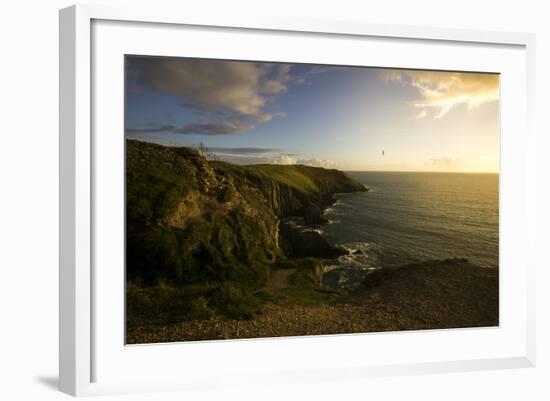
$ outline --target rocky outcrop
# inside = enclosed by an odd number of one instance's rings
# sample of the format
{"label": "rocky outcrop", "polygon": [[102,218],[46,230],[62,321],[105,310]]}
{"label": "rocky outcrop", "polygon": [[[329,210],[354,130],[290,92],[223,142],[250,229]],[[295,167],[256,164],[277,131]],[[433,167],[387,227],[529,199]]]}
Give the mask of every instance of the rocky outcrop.
{"label": "rocky outcrop", "polygon": [[318,233],[300,233],[284,228],[285,235],[280,235],[279,229],[280,219],[289,216],[300,216],[309,224],[323,223],[322,209],[332,203],[334,192],[365,191],[364,187],[340,171],[302,166],[238,166],[221,162],[209,162],[193,149],[167,147],[131,140],[126,142],[127,176],[127,272],[129,278],[146,284],[163,280],[183,284],[231,281],[255,287],[265,282],[271,265],[279,256],[297,257],[311,256],[320,257],[336,257],[343,251],[333,247]]}
{"label": "rocky outcrop", "polygon": [[310,257],[331,259],[347,254],[347,250],[341,247],[333,246],[318,232],[314,230],[303,230],[303,228],[297,226],[291,221],[280,223],[280,239],[279,241],[282,252],[286,257],[293,258],[303,258]]}
{"label": "rocky outcrop", "polygon": [[304,218],[305,224],[310,225],[316,225],[325,224],[329,221],[322,216],[323,211],[319,205],[311,204],[304,208]]}
{"label": "rocky outcrop", "polygon": [[[335,169],[330,170],[300,165],[284,166],[261,165],[259,166],[251,166],[244,168],[245,176],[264,196],[273,212],[280,218],[295,216],[302,217],[306,220],[306,224],[322,224],[327,222],[322,216],[323,209],[335,202],[334,193],[363,192],[368,190],[365,186],[355,181],[344,173]],[[279,173],[284,170],[284,175]]]}

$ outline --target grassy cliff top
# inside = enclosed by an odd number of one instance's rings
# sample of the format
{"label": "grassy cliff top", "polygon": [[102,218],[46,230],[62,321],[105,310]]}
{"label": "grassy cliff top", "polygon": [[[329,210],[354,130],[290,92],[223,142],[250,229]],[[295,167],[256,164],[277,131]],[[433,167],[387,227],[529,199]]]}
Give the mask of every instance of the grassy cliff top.
{"label": "grassy cliff top", "polygon": [[272,165],[267,164],[263,165],[254,165],[245,167],[248,171],[261,176],[265,176],[279,182],[303,191],[314,192],[319,192],[319,189],[310,176],[303,171],[305,166],[295,165]]}
{"label": "grassy cliff top", "polygon": [[334,169],[328,169],[320,167],[314,167],[296,164],[296,165],[263,164],[253,165],[236,165],[224,162],[210,162],[215,166],[226,171],[230,171],[234,173],[244,173],[261,178],[267,178],[305,193],[319,193],[317,194],[327,193],[365,191],[365,187],[354,180],[342,171]]}
{"label": "grassy cliff top", "polygon": [[252,180],[257,185],[262,186],[272,182],[288,187],[307,197],[324,195],[342,192],[365,191],[365,187],[341,171],[333,169],[300,165],[282,165],[268,164],[243,166],[224,162],[207,160],[195,150],[187,147],[170,147],[134,140],[127,140],[127,185],[129,205],[144,208],[149,204],[153,205],[149,217],[158,218],[163,217],[188,191],[198,189],[205,183],[216,181],[216,171],[232,177],[237,180],[244,178],[248,181]]}
{"label": "grassy cliff top", "polygon": [[260,165],[246,166],[248,170],[256,174],[265,176],[282,183],[303,191],[320,192],[337,192],[341,190],[343,192],[364,191],[365,187],[354,180],[342,171],[334,169],[328,169],[320,167],[314,167],[302,165],[280,165],[264,164]]}

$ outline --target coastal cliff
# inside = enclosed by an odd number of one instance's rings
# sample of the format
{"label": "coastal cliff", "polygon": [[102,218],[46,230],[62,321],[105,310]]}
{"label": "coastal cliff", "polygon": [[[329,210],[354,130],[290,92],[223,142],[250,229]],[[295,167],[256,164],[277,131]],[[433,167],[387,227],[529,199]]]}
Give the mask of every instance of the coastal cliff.
{"label": "coastal cliff", "polygon": [[299,226],[323,224],[322,210],[333,202],[335,193],[363,191],[368,190],[341,171],[295,165],[289,166],[267,165],[241,166],[206,159],[193,149],[168,147],[127,139],[126,146],[127,277],[126,294],[127,343],[144,343],[214,339],[349,333],[377,331],[491,326],[498,324],[498,271],[480,268],[463,259],[432,261],[390,269],[384,268],[367,275],[359,287],[351,289],[326,286],[325,260],[339,256],[345,251],[328,243],[319,233],[311,230],[301,230]]}
{"label": "coastal cliff", "polygon": [[162,280],[180,284],[229,281],[253,287],[265,284],[270,268],[279,258],[298,256],[336,257],[342,251],[331,246],[317,233],[301,233],[288,226],[281,227],[281,219],[289,217],[303,218],[307,225],[323,223],[322,210],[334,201],[334,193],[366,191],[365,187],[340,171],[297,165],[265,165],[239,166],[227,163],[207,160],[193,149],[182,147],[169,147],[132,140],[126,140],[127,177],[127,273],[129,278],[149,285]]}

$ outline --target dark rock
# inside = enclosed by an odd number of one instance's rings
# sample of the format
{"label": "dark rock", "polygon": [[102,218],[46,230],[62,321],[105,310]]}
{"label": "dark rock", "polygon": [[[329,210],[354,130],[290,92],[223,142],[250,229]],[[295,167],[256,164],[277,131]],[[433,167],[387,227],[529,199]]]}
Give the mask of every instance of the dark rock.
{"label": "dark rock", "polygon": [[217,199],[220,203],[224,203],[228,202],[235,196],[234,192],[235,192],[233,188],[229,186],[220,186],[218,189],[217,195]]}
{"label": "dark rock", "polygon": [[304,216],[305,224],[310,225],[326,224],[329,221],[322,216],[322,211],[320,207],[314,204],[310,204],[304,208]]}
{"label": "dark rock", "polygon": [[361,285],[361,284],[369,272],[365,270],[361,270],[350,268],[336,268],[331,270],[323,275],[323,285],[328,288],[355,288]]}
{"label": "dark rock", "polygon": [[493,269],[483,269],[471,264],[466,258],[450,258],[442,260],[430,260],[422,262],[409,264],[397,267],[379,269],[372,272],[367,275],[361,284],[361,287],[366,289],[376,287],[386,281],[394,280],[399,277],[406,277],[410,275],[414,276],[416,274],[417,278],[423,275],[429,276],[431,274],[441,274],[453,269],[461,269],[465,272],[469,272],[473,271],[477,274],[481,275],[485,272],[491,272]]}
{"label": "dark rock", "polygon": [[285,255],[292,258],[312,257],[325,258],[335,258],[347,254],[347,252],[344,248],[332,246],[322,235],[314,231],[309,231],[303,232],[289,224],[281,224],[280,231],[280,245]]}

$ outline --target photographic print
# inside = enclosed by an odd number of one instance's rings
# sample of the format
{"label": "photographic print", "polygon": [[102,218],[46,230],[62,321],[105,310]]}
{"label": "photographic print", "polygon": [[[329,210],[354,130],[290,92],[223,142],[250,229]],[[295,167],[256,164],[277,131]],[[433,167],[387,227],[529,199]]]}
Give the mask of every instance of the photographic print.
{"label": "photographic print", "polygon": [[372,67],[125,55],[126,344],[338,334],[499,326],[499,74]]}

